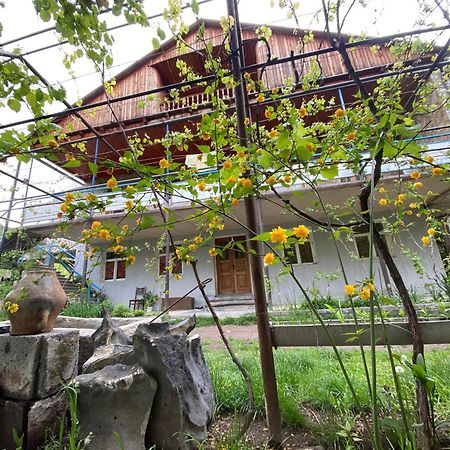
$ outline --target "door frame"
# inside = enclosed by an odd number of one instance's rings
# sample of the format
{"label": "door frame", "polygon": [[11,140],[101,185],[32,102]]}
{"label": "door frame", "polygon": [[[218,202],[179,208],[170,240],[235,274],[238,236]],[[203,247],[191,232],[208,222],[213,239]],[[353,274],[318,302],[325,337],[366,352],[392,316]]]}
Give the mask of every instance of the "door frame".
{"label": "door frame", "polygon": [[[221,294],[217,291],[219,291],[219,281],[218,272],[217,257],[214,257],[214,264],[215,286],[215,297],[229,297],[236,296],[236,297],[248,295],[253,295],[253,290],[252,275],[250,258],[247,252],[247,256],[249,275],[250,289],[248,293],[241,293],[243,294],[235,293],[227,293]],[[248,237],[244,234],[229,234],[231,235],[217,236],[214,237],[214,245],[216,242],[216,240],[232,238],[244,237],[247,241]]]}

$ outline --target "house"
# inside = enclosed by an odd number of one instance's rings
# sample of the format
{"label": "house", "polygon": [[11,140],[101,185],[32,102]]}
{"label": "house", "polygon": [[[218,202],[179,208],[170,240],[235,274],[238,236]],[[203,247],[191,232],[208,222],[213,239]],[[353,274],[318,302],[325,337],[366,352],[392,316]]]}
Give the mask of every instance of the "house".
{"label": "house", "polygon": [[[194,126],[201,116],[211,111],[211,99],[201,86],[193,85],[171,97],[171,89],[182,81],[177,64],[178,56],[174,40],[169,40],[158,50],[147,55],[116,76],[113,97],[108,100],[102,85],[85,97],[77,113],[66,114],[56,120],[68,135],[63,145],[68,153],[78,146],[89,158],[78,167],[72,169],[62,155],[58,164],[77,175],[86,185],[76,193],[94,192],[98,198],[112,196],[104,184],[110,175],[103,166],[93,173],[91,168],[101,157],[117,161],[127,147],[126,135],[162,139],[168,130],[183,131],[185,126]],[[315,33],[313,38],[305,40],[299,49],[299,37],[291,29],[273,27],[269,46],[257,38],[255,31],[258,25],[242,24],[242,41],[245,65],[252,78],[259,76],[268,90],[279,88],[289,80],[294,87],[292,98],[298,105],[317,91],[306,87],[312,72],[320,92],[327,100],[336,98],[336,107],[344,108],[353,101],[357,90],[326,33]],[[137,246],[136,263],[127,266],[124,257],[105,248],[85,261],[83,245],[77,244],[77,273],[87,269],[87,278],[102,288],[113,303],[126,303],[134,297],[135,287],[146,287],[148,291],[162,295],[169,285],[170,297],[181,297],[196,284],[190,265],[179,262],[173,266],[166,281],[166,251],[159,226],[152,226],[138,232],[128,244]],[[397,235],[390,234],[381,219],[393,206],[376,204],[375,212],[380,221],[376,224],[383,233],[408,286],[423,292],[427,286],[443,269],[442,255],[448,254],[448,247],[434,241],[427,247],[419,245],[426,232],[424,217],[411,216],[407,232]],[[289,259],[300,279],[312,293],[343,296],[343,283],[336,251],[328,235],[319,227],[311,226],[311,235],[303,245],[297,245],[289,253]],[[211,257],[206,246],[197,251],[201,279],[213,278],[205,289],[212,300],[230,304],[247,303],[253,301],[249,255],[228,249],[222,257]],[[394,60],[384,40],[379,39],[375,48],[372,42],[354,46],[349,54],[353,64],[370,92],[376,85],[377,79],[385,75]],[[340,214],[352,215],[346,201],[357,195],[361,186],[361,180],[371,169],[363,167],[359,176],[342,166],[337,177],[319,184],[322,201],[337,208]],[[338,243],[350,281],[360,281],[367,276],[369,248],[368,229],[357,227]],[[194,24],[185,39],[192,50],[180,57],[197,73],[204,74],[203,55],[196,37],[199,27],[204,23],[204,37],[215,55],[220,56],[223,43],[223,31],[219,22],[207,20]],[[59,202],[44,196],[29,203],[24,213],[24,226],[43,236],[52,236],[59,224]],[[126,199],[119,192],[103,213],[86,220],[72,220],[65,232],[66,238],[79,242],[84,228],[89,227],[92,220],[133,226],[135,219],[124,215]],[[447,155],[450,121],[445,110],[426,132],[416,137],[438,164],[450,162]],[[269,298],[274,305],[290,304],[302,300],[298,289],[288,277],[279,277],[279,266],[265,268],[270,281]],[[292,227],[300,224],[295,217],[283,214],[276,202],[262,202],[261,221],[266,232],[278,226]],[[295,183],[287,187],[280,187],[280,192],[293,204],[304,210],[316,205],[316,194],[304,183]],[[408,180],[413,169],[405,159],[401,166],[393,163],[384,165],[382,177],[385,190],[396,191],[398,180]],[[428,176],[424,172],[422,179],[425,190],[434,192],[429,204],[448,211],[448,191],[441,178]],[[223,229],[215,238],[215,247],[224,247],[230,240],[245,241],[245,231],[226,218]],[[186,193],[185,198],[175,197],[168,198],[168,205],[181,219],[195,211]],[[173,152],[173,159],[184,164],[195,164],[201,142],[190,142],[189,148]],[[173,228],[175,244],[195,235],[195,227],[192,222],[180,220]],[[164,156],[165,148],[161,145],[145,146],[141,160],[154,165]],[[390,290],[389,277],[376,257],[375,283],[384,293]],[[122,186],[132,185],[139,180],[135,172],[115,170],[114,175]],[[263,110],[250,92],[249,105],[253,120],[265,121]],[[151,193],[147,192],[144,199],[148,207],[144,215],[160,220]],[[219,89],[219,97],[233,108],[232,88],[224,87]],[[411,64],[411,73],[431,61],[431,55]],[[235,210],[235,216],[244,221],[244,204],[240,201]],[[324,111],[313,118],[317,121],[327,121],[330,112]],[[192,294],[196,306],[204,305],[199,291]],[[276,64],[266,64],[269,49],[272,59],[277,58]],[[407,88],[413,89],[417,81],[411,76]],[[317,211],[315,218],[325,220],[324,214]],[[92,129],[106,138],[100,140]],[[296,59],[298,53],[309,55]],[[202,192],[205,198],[211,194]]]}

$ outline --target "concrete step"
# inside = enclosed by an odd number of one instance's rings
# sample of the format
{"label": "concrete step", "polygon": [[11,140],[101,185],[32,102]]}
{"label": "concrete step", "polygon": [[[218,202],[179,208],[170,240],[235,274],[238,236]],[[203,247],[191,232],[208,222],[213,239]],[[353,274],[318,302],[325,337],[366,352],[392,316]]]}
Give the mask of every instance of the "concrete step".
{"label": "concrete step", "polygon": [[212,299],[211,302],[215,307],[242,306],[254,306],[254,300],[253,296],[247,295],[240,295],[238,296],[217,296]]}

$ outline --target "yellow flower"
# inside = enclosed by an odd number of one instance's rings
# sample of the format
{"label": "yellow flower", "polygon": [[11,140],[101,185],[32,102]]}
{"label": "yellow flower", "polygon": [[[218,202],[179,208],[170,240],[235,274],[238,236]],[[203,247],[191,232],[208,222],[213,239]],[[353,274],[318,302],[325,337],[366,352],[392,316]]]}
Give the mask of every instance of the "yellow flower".
{"label": "yellow flower", "polygon": [[413,186],[415,189],[419,189],[423,186],[422,182],[417,182],[413,184]]}
{"label": "yellow flower", "polygon": [[206,188],[206,183],[203,181],[201,181],[198,185],[198,187],[200,191],[204,191]]}
{"label": "yellow flower", "polygon": [[165,169],[167,169],[169,166],[169,162],[164,158],[160,160],[159,163],[160,168]]}
{"label": "yellow flower", "polygon": [[194,244],[190,244],[188,247],[189,251],[192,251],[196,249],[198,247]]}
{"label": "yellow flower", "polygon": [[376,291],[375,290],[375,287],[373,283],[369,282],[367,284],[368,289],[372,292]]}
{"label": "yellow flower", "polygon": [[94,221],[91,226],[91,229],[94,231],[101,227],[101,222],[97,221]]}
{"label": "yellow flower", "polygon": [[344,287],[344,291],[347,296],[354,296],[355,294],[356,289],[354,285],[346,284]]}
{"label": "yellow flower", "polygon": [[300,225],[298,226],[293,228],[293,232],[295,236],[299,239],[306,239],[308,238],[310,234],[310,230],[305,226],[304,225]]}
{"label": "yellow flower", "polygon": [[232,166],[232,164],[230,160],[225,160],[223,163],[223,168],[226,169],[230,169]]}
{"label": "yellow flower", "polygon": [[132,186],[128,185],[125,189],[126,192],[129,193],[133,193],[135,190],[136,189]]}
{"label": "yellow flower", "polygon": [[101,238],[107,240],[111,239],[110,238],[110,231],[107,229],[101,229],[99,232],[100,239]]}
{"label": "yellow flower", "polygon": [[256,101],[259,102],[264,102],[265,98],[266,97],[262,94],[260,94],[256,97]]}
{"label": "yellow flower", "polygon": [[356,136],[356,132],[354,131],[350,131],[352,132],[347,133],[346,138],[346,140],[350,141],[354,140]]}
{"label": "yellow flower", "polygon": [[122,253],[124,249],[124,246],[120,245],[115,245],[117,246],[112,247],[112,251],[115,253]]}
{"label": "yellow flower", "polygon": [[287,233],[286,235],[287,230],[279,226],[278,227],[273,229],[270,233],[271,242],[283,244],[287,242]]}
{"label": "yellow flower", "polygon": [[285,175],[284,178],[285,183],[289,183],[288,184],[292,181],[292,179],[291,175]]}
{"label": "yellow flower", "polygon": [[397,200],[402,201],[402,202],[406,199],[406,195],[404,194],[399,194],[397,198]]}
{"label": "yellow flower", "polygon": [[388,200],[384,198],[383,198],[381,199],[380,199],[378,203],[379,203],[380,206],[386,206],[388,204]]}
{"label": "yellow flower", "polygon": [[70,203],[74,201],[75,199],[75,195],[72,193],[67,193],[64,198],[64,199],[66,203]]}
{"label": "yellow flower", "polygon": [[86,198],[87,202],[91,203],[96,201],[97,199],[96,195],[92,194],[93,193],[88,193],[86,196]]}
{"label": "yellow flower", "polygon": [[444,173],[444,169],[440,167],[434,167],[432,170],[432,175],[435,176],[439,176],[443,174]]}
{"label": "yellow flower", "polygon": [[245,80],[247,80],[251,78],[251,74],[249,72],[245,72],[243,76]]}
{"label": "yellow flower", "polygon": [[107,187],[111,190],[117,187],[117,179],[116,181],[115,177],[111,177],[107,182]]}
{"label": "yellow flower", "polygon": [[61,212],[66,213],[68,212],[69,208],[69,207],[66,203],[62,203],[60,207]]}
{"label": "yellow flower", "polygon": [[205,133],[205,134],[202,135],[202,139],[206,141],[208,141],[212,138],[211,137],[210,135]]}
{"label": "yellow flower", "polygon": [[279,88],[275,87],[271,89],[271,91],[273,95],[275,95],[279,92]]}
{"label": "yellow flower", "polygon": [[426,162],[431,164],[434,160],[434,158],[430,155],[428,155],[424,157],[424,159]]}
{"label": "yellow flower", "polygon": [[370,298],[371,292],[369,288],[367,287],[363,287],[359,292],[359,297],[363,300],[368,300]]}
{"label": "yellow flower", "polygon": [[133,209],[135,205],[134,206],[134,202],[130,200],[126,200],[125,205],[127,210],[129,210],[129,211]]}
{"label": "yellow flower", "polygon": [[408,215],[412,215],[413,213],[413,211],[409,210],[407,210],[406,213]]}
{"label": "yellow flower", "polygon": [[275,261],[275,256],[271,251],[264,256],[264,264],[268,265],[272,265]]}
{"label": "yellow flower", "polygon": [[247,116],[244,120],[244,125],[247,126],[250,124],[250,120]]}
{"label": "yellow flower", "polygon": [[125,232],[127,232],[129,228],[127,224],[124,224],[122,227],[122,231]]}
{"label": "yellow flower", "polygon": [[418,208],[418,204],[414,202],[413,202],[409,204],[409,208],[412,209],[416,209]]}
{"label": "yellow flower", "polygon": [[305,107],[301,107],[298,112],[298,116],[301,118],[303,118],[308,115],[307,110]]}
{"label": "yellow flower", "polygon": [[135,263],[136,261],[136,257],[133,255],[129,255],[126,260],[127,265],[130,265]]}
{"label": "yellow flower", "polygon": [[241,151],[237,152],[237,155],[239,159],[243,159],[247,157],[245,156],[247,156],[245,152]]}
{"label": "yellow flower", "polygon": [[345,113],[343,109],[339,108],[335,111],[335,117],[337,118],[341,118],[345,116]]}
{"label": "yellow flower", "polygon": [[117,244],[120,244],[123,240],[123,236],[117,236],[116,239],[115,238]]}
{"label": "yellow flower", "polygon": [[197,244],[201,244],[203,242],[203,238],[201,236],[197,236],[194,238],[194,242]]}
{"label": "yellow flower", "polygon": [[421,173],[418,171],[414,171],[410,173],[410,177],[415,180],[417,180],[421,177]]}
{"label": "yellow flower", "polygon": [[434,236],[436,231],[435,230],[434,228],[430,228],[427,230],[427,234],[430,236]]}
{"label": "yellow flower", "polygon": [[238,199],[233,197],[231,201],[231,204],[234,206],[238,205],[239,202]]}
{"label": "yellow flower", "polygon": [[279,133],[278,132],[275,128],[272,128],[270,132],[269,133],[269,137],[272,138],[272,139],[277,137]]}
{"label": "yellow flower", "polygon": [[252,186],[252,182],[251,180],[247,178],[243,178],[241,181],[241,185],[245,188],[250,188]]}
{"label": "yellow flower", "polygon": [[385,193],[385,188],[384,187],[380,187],[378,190],[379,193]]}
{"label": "yellow flower", "polygon": [[227,179],[227,183],[235,184],[237,181],[238,180],[234,177],[230,177]]}
{"label": "yellow flower", "polygon": [[270,119],[272,113],[271,112],[269,109],[266,109],[264,114],[265,116],[265,118]]}
{"label": "yellow flower", "polygon": [[16,313],[19,309],[19,305],[16,303],[12,303],[8,301],[9,302],[5,302],[4,307],[6,311],[12,314]]}
{"label": "yellow flower", "polygon": [[182,275],[177,273],[174,275],[174,276],[176,280],[180,280],[182,279]]}
{"label": "yellow flower", "polygon": [[431,241],[430,237],[428,236],[423,236],[421,239],[422,243],[425,245],[429,245]]}
{"label": "yellow flower", "polygon": [[216,248],[211,248],[208,252],[210,256],[214,257],[217,256],[218,252]]}
{"label": "yellow flower", "polygon": [[276,181],[275,177],[272,175],[267,178],[267,182],[269,185],[273,185]]}

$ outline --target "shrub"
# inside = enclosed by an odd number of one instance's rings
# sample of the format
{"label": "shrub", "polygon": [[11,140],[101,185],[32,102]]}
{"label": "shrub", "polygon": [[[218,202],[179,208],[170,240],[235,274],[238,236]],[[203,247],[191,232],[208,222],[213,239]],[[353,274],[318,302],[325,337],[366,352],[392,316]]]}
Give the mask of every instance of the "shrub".
{"label": "shrub", "polygon": [[145,312],[144,310],[136,310],[133,312],[134,316],[135,317],[139,317],[144,316]]}
{"label": "shrub", "polygon": [[133,311],[125,305],[121,304],[117,304],[114,308],[111,314],[114,317],[133,317]]}
{"label": "shrub", "polygon": [[91,303],[83,302],[78,302],[68,303],[65,307],[61,313],[61,315],[73,317],[94,318],[98,318],[102,316],[102,311],[104,307],[110,311],[114,310],[113,309],[113,305],[108,301],[104,301],[102,302]]}

